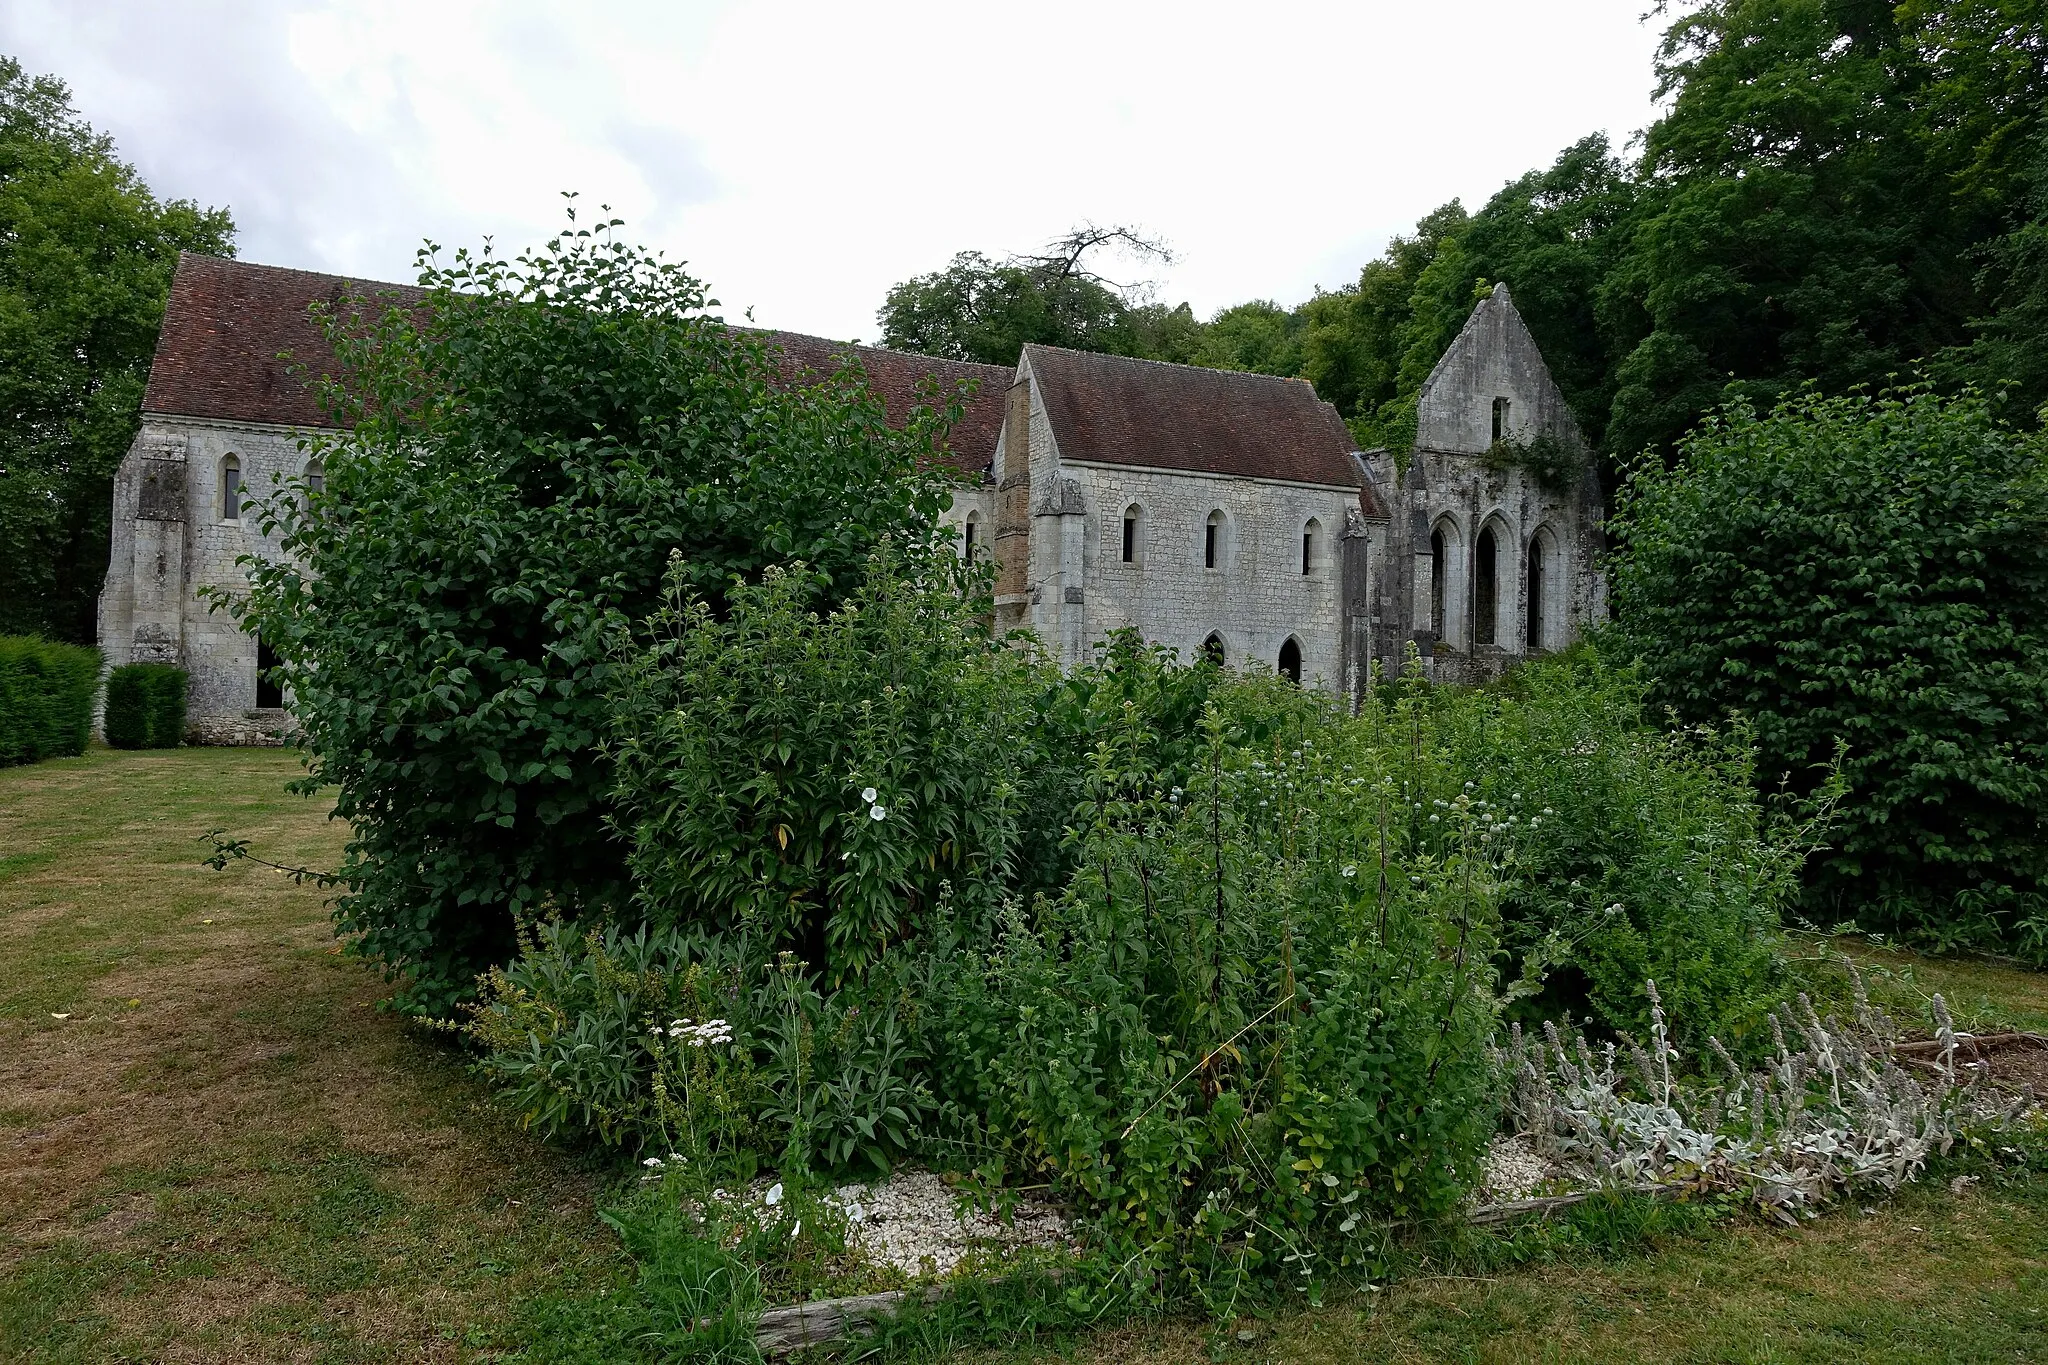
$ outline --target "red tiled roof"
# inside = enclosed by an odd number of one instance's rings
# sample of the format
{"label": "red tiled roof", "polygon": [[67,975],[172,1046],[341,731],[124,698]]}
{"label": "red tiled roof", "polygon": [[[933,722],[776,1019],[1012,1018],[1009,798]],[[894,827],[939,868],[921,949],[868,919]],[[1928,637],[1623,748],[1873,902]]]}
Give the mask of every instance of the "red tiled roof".
{"label": "red tiled roof", "polygon": [[[338,306],[353,295],[411,303],[423,296],[419,288],[181,253],[166,308],[144,401],[144,410],[169,415],[306,427],[332,425],[307,380],[288,371],[296,364],[319,376],[332,370],[333,353],[307,309],[316,301]],[[969,474],[987,466],[994,453],[1013,371],[1005,367],[960,363],[865,347],[853,347],[892,424],[903,425],[915,400],[918,380],[935,373],[946,390],[964,378],[980,382],[949,442],[953,464]],[[830,375],[845,344],[793,333],[769,331],[764,337],[781,350],[781,368],[788,379],[806,371]]]}
{"label": "red tiled roof", "polygon": [[1024,348],[1063,459],[1361,488],[1361,505],[1371,515],[1382,515],[1351,455],[1357,444],[1332,405],[1320,401],[1308,381],[1088,353],[1034,344]]}
{"label": "red tiled roof", "polygon": [[763,337],[780,352],[780,367],[785,378],[794,379],[803,372],[826,377],[838,369],[838,356],[850,350],[857,357],[872,389],[882,401],[890,424],[901,428],[919,399],[916,386],[926,375],[936,376],[941,386],[940,401],[949,398],[956,384],[968,380],[976,386],[947,442],[950,464],[965,473],[977,473],[993,461],[1004,415],[1006,396],[1016,376],[1010,367],[938,359],[917,354],[842,343],[796,333],[769,330]]}
{"label": "red tiled roof", "polygon": [[289,366],[304,365],[314,374],[325,374],[333,364],[332,351],[307,309],[316,301],[339,305],[351,295],[393,295],[408,304],[422,295],[417,288],[181,253],[165,312],[143,405],[149,412],[247,422],[313,427],[333,424],[306,379],[288,372]]}

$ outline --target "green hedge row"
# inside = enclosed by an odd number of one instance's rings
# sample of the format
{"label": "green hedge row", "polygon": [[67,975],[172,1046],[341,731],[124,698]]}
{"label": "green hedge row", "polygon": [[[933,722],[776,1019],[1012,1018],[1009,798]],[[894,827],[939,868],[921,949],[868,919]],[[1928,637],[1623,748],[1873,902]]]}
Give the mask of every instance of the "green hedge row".
{"label": "green hedge row", "polygon": [[50,757],[79,755],[88,744],[100,659],[97,649],[49,642],[37,637],[0,636],[0,766],[32,763]]}
{"label": "green hedge row", "polygon": [[182,740],[185,726],[188,673],[178,667],[156,664],[133,664],[114,669],[108,677],[104,732],[110,747],[131,749],[176,747]]}

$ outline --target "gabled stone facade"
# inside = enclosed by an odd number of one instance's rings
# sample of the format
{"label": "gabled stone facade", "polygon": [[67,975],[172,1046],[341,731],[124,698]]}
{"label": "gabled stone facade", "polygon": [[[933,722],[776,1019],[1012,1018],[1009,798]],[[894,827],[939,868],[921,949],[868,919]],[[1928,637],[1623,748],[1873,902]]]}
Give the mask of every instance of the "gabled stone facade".
{"label": "gabled stone facade", "polygon": [[[1482,680],[1535,653],[1561,649],[1606,613],[1602,492],[1584,440],[1503,283],[1481,302],[1418,395],[1417,441],[1406,464],[1381,450],[1366,459],[1392,510],[1389,551],[1397,580],[1381,600],[1375,653],[1394,663],[1412,639],[1434,678],[1453,681]],[[1577,464],[1577,473],[1549,483],[1529,466]]]}

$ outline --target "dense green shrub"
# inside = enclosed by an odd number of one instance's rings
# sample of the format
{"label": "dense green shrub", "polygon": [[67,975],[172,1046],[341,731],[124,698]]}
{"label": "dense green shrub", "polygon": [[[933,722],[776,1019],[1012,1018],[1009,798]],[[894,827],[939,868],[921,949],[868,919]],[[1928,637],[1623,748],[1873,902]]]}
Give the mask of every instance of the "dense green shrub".
{"label": "dense green shrub", "polygon": [[1613,668],[1583,647],[1519,671],[1492,694],[1438,689],[1430,700],[1457,766],[1515,827],[1516,856],[1501,899],[1503,967],[1516,977],[1516,1017],[1592,1016],[1604,1030],[1643,1037],[1650,1029],[1645,979],[1658,982],[1683,1045],[1700,1048],[1711,1035],[1739,1048],[1787,989],[1778,930],[1783,912],[1797,907],[1803,864],[1826,830],[1839,785],[1825,782],[1807,799],[1760,800],[1755,788],[1755,754],[1747,725],[1662,729],[1646,722],[1643,681],[1636,670]]}
{"label": "dense green shrub", "polygon": [[351,947],[401,978],[400,1005],[438,1012],[468,991],[476,973],[512,954],[514,919],[547,903],[570,917],[622,910],[628,898],[624,846],[609,833],[610,637],[655,611],[670,572],[719,612],[733,581],[756,582],[769,564],[803,560],[827,609],[857,585],[870,550],[883,539],[928,540],[946,492],[929,459],[956,411],[935,392],[899,431],[855,368],[807,385],[783,382],[766,340],[717,320],[702,286],[675,265],[614,239],[611,225],[570,231],[517,261],[460,253],[451,265],[422,256],[423,302],[407,309],[361,299],[328,318],[347,381],[328,390],[342,429],[309,442],[326,463],[323,491],[286,487],[260,504],[260,519],[287,551],[275,562],[247,561],[252,591],[213,599],[274,647],[291,677],[314,784],[335,785],[336,811],[353,829],[337,920]]}
{"label": "dense green shrub", "polygon": [[0,636],[0,766],[37,762],[48,757],[81,755],[90,739],[93,703],[100,669],[100,652],[88,647],[52,643],[38,637]]}
{"label": "dense green shrub", "polygon": [[889,549],[875,556],[859,586],[837,609],[815,610],[825,586],[803,565],[727,589],[723,619],[676,574],[668,603],[650,625],[651,644],[616,674],[617,823],[631,840],[636,913],[645,923],[745,929],[826,969],[835,983],[877,961],[890,945],[924,927],[949,893],[951,915],[988,920],[1011,879],[1020,775],[1031,768],[1024,723],[1044,670],[992,639],[978,617],[986,602],[964,591],[976,585],[949,553],[912,566]]}
{"label": "dense green shrub", "polygon": [[175,748],[183,741],[189,673],[178,667],[159,664],[132,664],[113,669],[108,678],[103,729],[110,747],[132,749]]}
{"label": "dense green shrub", "polygon": [[1807,892],[1811,914],[1932,942],[2048,952],[2048,500],[2041,440],[2003,428],[1987,400],[1911,389],[1888,397],[1800,398],[1764,415],[1735,406],[1699,427],[1674,468],[1642,467],[1621,494],[1611,568],[1617,650],[1644,660],[1654,705],[1671,708],[1683,724],[1719,724],[1732,712],[1748,718],[1764,784],[1808,792],[1824,781],[1838,743],[1848,789],[1833,849],[1814,863]]}

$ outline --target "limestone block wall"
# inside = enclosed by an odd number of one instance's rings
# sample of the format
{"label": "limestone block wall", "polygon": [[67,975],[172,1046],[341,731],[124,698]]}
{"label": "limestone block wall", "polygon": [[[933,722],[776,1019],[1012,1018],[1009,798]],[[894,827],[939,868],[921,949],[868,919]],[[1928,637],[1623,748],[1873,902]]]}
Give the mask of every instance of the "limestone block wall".
{"label": "limestone block wall", "polygon": [[[1117,628],[1131,627],[1191,658],[1213,632],[1224,642],[1226,663],[1275,667],[1282,645],[1292,636],[1302,650],[1303,682],[1334,688],[1342,678],[1340,539],[1359,502],[1357,489],[1070,462],[1062,467],[1079,488],[1083,508],[1082,559],[1087,651]],[[1216,568],[1205,565],[1206,528],[1213,513],[1222,513]],[[1123,562],[1123,526],[1127,508],[1137,508],[1134,563]],[[1314,524],[1309,573],[1301,573],[1302,536]]]}
{"label": "limestone block wall", "polygon": [[224,423],[199,423],[145,413],[143,426],[115,477],[110,563],[99,606],[99,637],[108,667],[131,662],[172,662],[189,670],[188,721],[195,741],[218,743],[272,743],[285,722],[281,710],[257,711],[257,643],[226,613],[213,611],[198,595],[203,587],[222,586],[238,593],[246,590],[246,574],[236,561],[249,553],[273,561],[283,554],[277,537],[265,535],[253,510],[245,505],[239,517],[226,517],[223,478],[228,456],[238,460],[245,501],[274,492],[283,480],[303,474],[306,458],[290,428]]}

